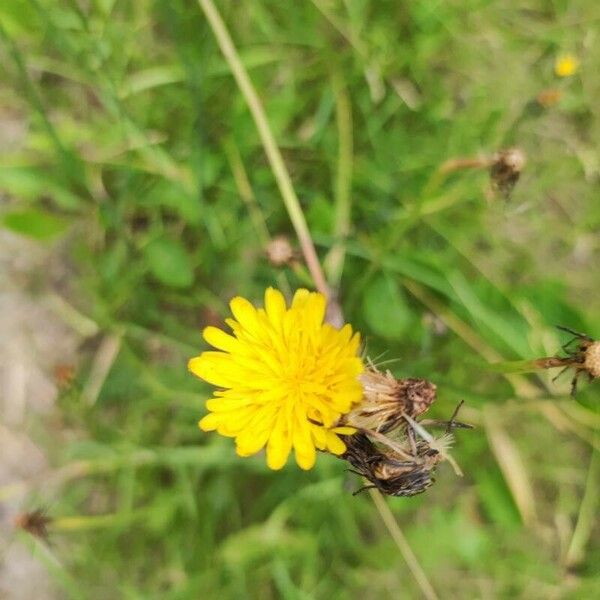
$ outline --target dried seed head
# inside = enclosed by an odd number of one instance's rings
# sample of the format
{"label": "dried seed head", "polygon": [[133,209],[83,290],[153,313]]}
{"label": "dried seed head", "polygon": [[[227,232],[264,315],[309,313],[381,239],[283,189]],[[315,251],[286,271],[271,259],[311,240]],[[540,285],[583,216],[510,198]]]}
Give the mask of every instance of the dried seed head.
{"label": "dried seed head", "polygon": [[267,246],[266,251],[267,257],[269,261],[273,266],[280,267],[290,263],[295,257],[294,251],[287,237],[282,235],[272,239]]}
{"label": "dried seed head", "polygon": [[349,462],[354,468],[353,472],[365,478],[371,484],[359,489],[355,494],[370,488],[377,488],[381,493],[392,496],[403,497],[413,496],[423,492],[434,483],[432,475],[438,462],[426,455],[430,453],[422,444],[418,446],[416,455],[406,457],[404,451],[401,455],[385,447],[378,447],[364,434],[359,433],[346,438],[347,451],[341,457]]}
{"label": "dried seed head", "polygon": [[451,458],[448,452],[453,440],[452,434],[445,434],[430,441],[420,440],[413,445],[407,437],[403,442],[403,451],[397,452],[385,445],[374,444],[369,438],[368,434],[358,433],[345,439],[347,450],[341,457],[349,462],[354,468],[353,472],[367,479],[370,484],[358,490],[355,494],[365,489],[377,488],[381,493],[392,496],[408,497],[422,493],[434,483],[433,475],[439,463]]}
{"label": "dried seed head", "polygon": [[491,183],[494,190],[499,192],[507,199],[518,180],[526,162],[525,154],[518,148],[512,148],[495,153],[493,158],[490,170]]}
{"label": "dried seed head", "polygon": [[584,368],[593,379],[600,377],[600,341],[594,341],[589,345],[585,351]]}
{"label": "dried seed head", "polygon": [[572,339],[561,347],[566,352],[566,356],[559,356],[536,359],[533,363],[539,368],[547,368],[564,367],[561,371],[552,381],[556,380],[568,367],[573,367],[575,371],[571,384],[571,395],[574,396],[577,390],[578,380],[581,375],[586,374],[590,381],[600,377],[600,341],[594,339],[586,334],[580,333],[570,328],[563,326],[557,326],[557,328],[574,336]]}
{"label": "dried seed head", "polygon": [[457,475],[462,475],[460,468],[449,452],[454,440],[451,429],[461,425],[455,419],[463,401],[457,407],[449,421],[432,422],[437,425],[444,424],[447,432],[435,438],[417,421],[403,412],[403,422],[407,427],[396,426],[400,431],[400,439],[394,440],[379,431],[364,429],[357,433],[343,437],[347,449],[340,457],[352,465],[352,472],[368,480],[369,484],[359,489],[355,494],[374,487],[384,494],[394,496],[412,496],[423,492],[434,483],[433,473],[440,462],[447,461],[451,464]]}
{"label": "dried seed head", "polygon": [[426,411],[436,399],[436,385],[424,379],[414,378],[396,379],[389,371],[382,373],[372,365],[359,377],[363,387],[363,397],[361,403],[354,409],[340,419],[340,425],[348,425],[358,429],[376,431],[384,433],[406,423],[402,415],[407,414],[411,417],[417,417]]}
{"label": "dried seed head", "polygon": [[16,516],[14,522],[15,527],[23,530],[34,536],[39,538],[48,543],[48,534],[47,527],[52,521],[45,509],[41,508],[28,512],[21,513]]}

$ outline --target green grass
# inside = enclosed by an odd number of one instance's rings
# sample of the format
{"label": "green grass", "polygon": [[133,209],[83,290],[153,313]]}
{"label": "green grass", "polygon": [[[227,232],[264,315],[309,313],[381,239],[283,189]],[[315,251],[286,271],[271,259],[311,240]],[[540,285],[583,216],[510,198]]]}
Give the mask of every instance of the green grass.
{"label": "green grass", "polygon": [[[464,415],[478,426],[461,434],[454,454],[466,473],[460,480],[444,464],[431,491],[413,499],[389,499],[389,504],[433,586],[442,598],[592,598],[600,591],[600,532],[594,520],[598,474],[591,444],[598,446],[598,385],[582,385],[576,400],[567,399],[569,377],[552,385],[549,374],[504,376],[488,368],[488,361],[513,361],[553,354],[566,339],[552,327],[559,323],[600,336],[598,271],[600,210],[597,200],[600,131],[598,9],[592,0],[568,2],[314,0],[294,3],[260,1],[218,3],[245,66],[261,98],[322,260],[337,280],[346,319],[364,334],[370,356],[382,355],[396,375],[426,377],[439,385],[435,416],[447,416],[461,397],[468,403]],[[211,390],[186,372],[186,360],[203,349],[200,328],[227,316],[227,300],[237,293],[258,301],[267,285],[299,287],[311,284],[304,269],[275,269],[264,258],[264,235],[294,234],[252,117],[198,5],[193,2],[12,0],[0,4],[0,75],[10,85],[0,89],[0,110],[27,124],[23,143],[4,154],[0,173],[2,226],[54,246],[70,268],[69,284],[56,292],[99,327],[85,346],[74,384],[62,394],[58,409],[67,437],[52,429],[42,435],[58,468],[81,460],[83,472],[66,480],[51,500],[56,518],[53,572],[66,597],[147,599],[242,598],[419,598],[418,588],[368,496],[349,494],[358,485],[336,458],[321,455],[317,469],[305,474],[290,464],[282,473],[268,472],[261,458],[237,459],[231,441],[200,432],[196,425]],[[489,196],[486,170],[460,170],[440,178],[438,169],[448,159],[489,154],[515,144],[527,154],[528,164],[510,199]],[[121,347],[92,407],[83,402],[99,344],[111,334]],[[555,57],[566,50],[581,58],[580,71],[560,80],[552,72]],[[342,240],[346,208],[352,209],[343,272],[326,256]],[[551,87],[562,91],[560,102],[544,108],[535,97]]]}

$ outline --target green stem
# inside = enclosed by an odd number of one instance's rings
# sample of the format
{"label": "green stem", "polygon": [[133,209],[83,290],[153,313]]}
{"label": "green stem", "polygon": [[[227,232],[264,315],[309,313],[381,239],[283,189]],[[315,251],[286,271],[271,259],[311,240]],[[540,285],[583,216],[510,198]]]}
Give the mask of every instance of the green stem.
{"label": "green stem", "polygon": [[316,288],[322,293],[329,298],[330,294],[329,286],[326,281],[299,201],[292,184],[291,179],[268,122],[263,106],[233,43],[230,35],[221,17],[212,0],[198,0],[200,7],[203,11],[216,38],[218,43],[252,115],[287,211],[297,236],[308,267],[314,280]]}
{"label": "green stem", "polygon": [[351,197],[353,162],[353,133],[352,110],[349,96],[340,75],[336,74],[333,79],[336,99],[336,117],[338,132],[338,159],[335,186],[335,206],[333,235],[335,242],[324,262],[329,279],[334,289],[338,289],[343,270],[346,248],[346,241],[350,231],[351,213]]}

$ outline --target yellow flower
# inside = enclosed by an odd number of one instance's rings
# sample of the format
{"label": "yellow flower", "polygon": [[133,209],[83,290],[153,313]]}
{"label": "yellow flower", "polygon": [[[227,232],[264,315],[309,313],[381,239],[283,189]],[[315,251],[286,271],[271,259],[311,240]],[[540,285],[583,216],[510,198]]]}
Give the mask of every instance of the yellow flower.
{"label": "yellow flower", "polygon": [[280,469],[286,464],[290,451],[294,449],[297,464],[303,469],[313,468],[317,449],[340,455],[347,449],[337,434],[352,434],[355,429],[334,426],[341,415],[349,412],[361,399],[362,389],[359,378],[364,366],[357,354],[360,342],[359,333],[353,334],[350,324],[339,330],[323,323],[327,302],[323,295],[302,289],[297,291],[289,309],[281,292],[269,287],[265,293],[265,307],[257,309],[246,299],[237,296],[229,303],[235,319],[226,319],[233,336],[215,327],[207,327],[203,333],[204,339],[219,351],[207,351],[189,361],[189,371],[207,382],[223,389],[214,393],[214,398],[207,401],[208,414],[198,424],[203,431],[215,430],[222,435],[236,438],[236,451],[241,456],[251,456],[266,446],[267,464],[272,470]]}
{"label": "yellow flower", "polygon": [[567,77],[572,75],[578,71],[579,65],[579,61],[574,55],[570,54],[564,54],[558,56],[555,61],[554,68],[555,74],[559,77]]}

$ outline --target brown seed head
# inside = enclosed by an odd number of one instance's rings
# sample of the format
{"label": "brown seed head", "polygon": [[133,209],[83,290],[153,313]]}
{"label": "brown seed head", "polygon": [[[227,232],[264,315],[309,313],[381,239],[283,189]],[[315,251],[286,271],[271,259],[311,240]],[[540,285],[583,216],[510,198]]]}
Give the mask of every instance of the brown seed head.
{"label": "brown seed head", "polygon": [[278,267],[288,264],[294,259],[294,251],[287,237],[282,235],[273,238],[266,248],[267,258],[272,265]]}
{"label": "brown seed head", "polygon": [[48,542],[48,535],[47,526],[53,521],[47,514],[45,509],[35,509],[35,510],[18,514],[14,520],[15,527],[23,530],[34,536]]}
{"label": "brown seed head", "polygon": [[591,377],[595,379],[600,377],[600,341],[593,341],[587,348],[585,352],[584,367]]}
{"label": "brown seed head", "polygon": [[494,157],[494,163],[497,168],[502,168],[508,170],[513,173],[520,173],[523,169],[526,163],[526,157],[522,150],[518,148],[511,148],[498,152]]}
{"label": "brown seed head", "polygon": [[374,444],[367,435],[360,433],[345,438],[347,450],[341,457],[352,465],[354,473],[360,475],[369,481],[370,485],[360,488],[355,494],[370,487],[375,487],[383,494],[403,497],[412,496],[422,493],[434,483],[433,475],[438,464],[445,459],[445,455],[440,451],[448,447],[451,436],[442,436],[448,437],[448,441],[434,439],[432,443],[421,440],[417,442],[415,454],[411,454],[413,447],[406,438],[402,445],[403,449],[401,453],[396,452],[388,447]]}
{"label": "brown seed head", "polygon": [[519,178],[522,171],[526,163],[526,157],[522,150],[518,148],[511,148],[496,153],[493,158],[490,170],[491,185],[494,190],[498,191],[506,197],[509,197],[511,192]]}
{"label": "brown seed head", "polygon": [[371,365],[360,377],[363,388],[363,397],[361,403],[354,409],[340,419],[340,424],[347,425],[360,429],[377,431],[384,433],[406,423],[402,415],[406,414],[414,418],[424,413],[436,399],[436,385],[426,380],[417,378],[396,379],[389,371],[385,373],[379,371]]}

